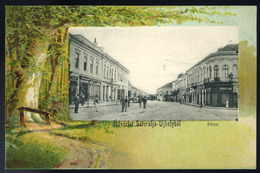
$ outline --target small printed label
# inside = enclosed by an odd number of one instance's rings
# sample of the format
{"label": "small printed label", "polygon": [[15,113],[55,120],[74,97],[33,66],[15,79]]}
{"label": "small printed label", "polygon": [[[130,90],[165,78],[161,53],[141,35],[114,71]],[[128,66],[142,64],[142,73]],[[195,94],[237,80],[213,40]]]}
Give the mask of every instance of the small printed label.
{"label": "small printed label", "polygon": [[215,122],[209,122],[208,121],[207,126],[219,126],[219,124]]}

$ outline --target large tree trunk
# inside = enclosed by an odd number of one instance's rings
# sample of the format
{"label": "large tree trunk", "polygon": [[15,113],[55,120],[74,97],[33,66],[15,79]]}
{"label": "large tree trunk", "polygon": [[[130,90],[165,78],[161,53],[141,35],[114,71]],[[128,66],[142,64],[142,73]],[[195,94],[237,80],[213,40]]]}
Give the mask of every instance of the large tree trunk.
{"label": "large tree trunk", "polygon": [[[22,106],[38,109],[38,102],[39,90],[42,76],[42,72],[39,70],[44,67],[43,66],[46,59],[48,46],[50,44],[47,42],[42,42],[40,43],[36,43],[38,44],[33,46],[35,46],[35,50],[34,50],[31,58],[34,58],[35,63],[31,65],[28,69],[24,69],[23,73],[23,77],[22,81],[17,88],[17,92],[15,92],[12,96],[13,98],[8,105],[7,110],[8,117],[13,115],[13,113],[18,112],[17,109],[18,108]],[[31,116],[32,114],[26,111],[25,118],[27,120],[33,121]],[[35,119],[38,119],[39,121],[43,121],[38,114],[35,114]],[[38,70],[34,70],[33,66],[39,67],[38,68]]]}
{"label": "large tree trunk", "polygon": [[[32,73],[28,80],[26,81],[26,85],[30,87],[25,91],[24,98],[24,106],[32,108],[38,109],[38,103],[39,91],[41,82],[42,74],[40,71],[35,71],[37,72]],[[40,67],[40,69],[44,67],[44,64],[47,56],[48,42],[44,42],[46,43],[39,44],[36,49],[37,49],[35,55],[34,53],[34,58],[36,63],[35,65],[39,67]],[[31,115],[31,113],[27,112],[25,115],[25,119],[33,121]],[[39,114],[35,114],[35,117],[33,117],[39,121],[42,121],[41,116],[40,118]]]}

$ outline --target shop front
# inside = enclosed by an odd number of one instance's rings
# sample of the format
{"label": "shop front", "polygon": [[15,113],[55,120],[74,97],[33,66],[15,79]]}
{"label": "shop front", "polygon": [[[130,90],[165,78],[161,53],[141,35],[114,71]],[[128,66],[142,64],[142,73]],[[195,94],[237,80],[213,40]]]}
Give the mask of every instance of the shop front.
{"label": "shop front", "polygon": [[213,85],[209,88],[206,89],[206,105],[217,107],[237,107],[237,104],[236,99],[237,101],[236,95],[238,95],[233,93],[233,89],[232,85],[226,84],[219,84],[217,85]]}
{"label": "shop front", "polygon": [[89,87],[90,79],[82,76],[80,78],[80,93],[79,91],[80,99],[81,103],[84,104],[84,102],[88,102],[89,100]]}
{"label": "shop front", "polygon": [[82,103],[87,102],[89,103],[91,101],[96,97],[100,98],[100,81],[98,81],[93,79],[87,78],[89,77],[80,76],[80,88],[79,92],[80,100]]}

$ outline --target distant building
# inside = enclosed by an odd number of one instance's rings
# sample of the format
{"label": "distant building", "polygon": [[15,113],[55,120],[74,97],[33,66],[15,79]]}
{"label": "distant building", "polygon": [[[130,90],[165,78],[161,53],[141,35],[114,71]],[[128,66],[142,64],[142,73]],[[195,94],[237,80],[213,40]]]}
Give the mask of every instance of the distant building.
{"label": "distant building", "polygon": [[76,94],[79,94],[80,98],[84,98],[85,101],[94,99],[97,95],[101,102],[106,101],[114,101],[121,98],[121,96],[128,96],[128,80],[129,70],[122,65],[120,63],[104,52],[103,48],[99,48],[95,39],[93,43],[81,35],[78,34],[74,35],[69,33],[70,57],[70,84],[69,86],[70,102],[71,105]]}
{"label": "distant building", "polygon": [[163,101],[167,101],[166,96],[169,96],[170,97],[172,93],[173,89],[172,91],[172,82],[170,82],[157,89],[157,100]]}
{"label": "distant building", "polygon": [[238,44],[229,44],[224,47],[217,50],[218,51],[207,56],[200,61],[189,69],[180,77],[176,80],[172,82],[172,86],[173,94],[176,100],[179,101],[197,104],[202,104],[212,106],[221,106],[238,107],[238,48]]}

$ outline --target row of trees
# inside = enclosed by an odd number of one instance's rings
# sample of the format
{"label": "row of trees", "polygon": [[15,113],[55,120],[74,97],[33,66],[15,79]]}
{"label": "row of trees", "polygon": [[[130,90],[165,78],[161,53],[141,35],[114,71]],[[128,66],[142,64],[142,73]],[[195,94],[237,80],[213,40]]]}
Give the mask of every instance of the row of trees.
{"label": "row of trees", "polygon": [[6,34],[5,38],[6,46],[6,81],[5,114],[6,124],[10,118],[17,115],[17,107],[24,106],[48,110],[56,104],[62,105],[68,108],[69,65],[68,48],[68,37],[69,27],[80,26],[88,27],[93,26],[144,26],[161,25],[169,23],[181,24],[183,22],[187,21],[208,22],[213,23],[217,22],[222,23],[211,19],[215,15],[223,16],[228,15],[235,15],[225,11],[221,13],[216,7],[170,7],[118,6],[6,6]]}

